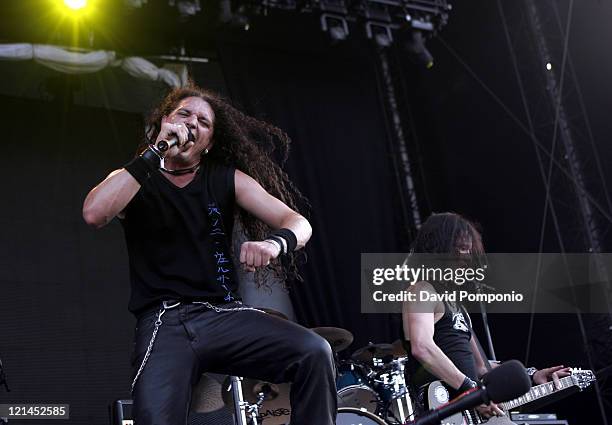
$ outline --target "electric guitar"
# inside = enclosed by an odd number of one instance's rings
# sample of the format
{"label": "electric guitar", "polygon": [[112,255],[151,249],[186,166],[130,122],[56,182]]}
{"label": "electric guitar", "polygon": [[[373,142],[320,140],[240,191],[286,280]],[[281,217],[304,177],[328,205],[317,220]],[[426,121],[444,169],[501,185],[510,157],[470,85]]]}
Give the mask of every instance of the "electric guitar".
{"label": "electric guitar", "polygon": [[[596,378],[591,370],[571,369],[571,375],[560,379],[560,389],[557,389],[552,381],[540,385],[534,386],[527,393],[522,396],[510,401],[497,404],[498,407],[506,412],[539,399],[575,386],[581,391],[589,386]],[[434,381],[427,385],[426,396],[427,409],[431,410],[449,402],[449,394],[445,385],[440,381]],[[485,423],[487,420],[480,416],[476,410],[466,410],[443,420],[440,425],[472,425]]]}

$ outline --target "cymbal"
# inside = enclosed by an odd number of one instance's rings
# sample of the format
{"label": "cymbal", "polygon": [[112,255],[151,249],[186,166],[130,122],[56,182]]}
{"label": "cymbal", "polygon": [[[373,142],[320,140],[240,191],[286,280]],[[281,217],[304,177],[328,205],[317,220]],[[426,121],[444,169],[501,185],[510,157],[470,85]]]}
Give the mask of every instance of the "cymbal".
{"label": "cymbal", "polygon": [[407,356],[408,353],[406,351],[403,345],[402,339],[398,339],[392,343],[392,347],[393,353],[394,358],[403,357]]}
{"label": "cymbal", "polygon": [[221,383],[204,373],[197,385],[193,389],[192,394],[191,411],[198,413],[209,413],[220,409],[224,407],[224,402],[222,398],[222,388]]}
{"label": "cymbal", "polygon": [[[290,399],[290,384],[286,383],[276,384],[255,379],[244,378],[242,381],[242,389],[244,400],[251,404],[255,404],[258,398],[258,394],[262,391],[265,395],[264,400],[259,410],[260,420],[267,425],[283,425],[287,423],[291,414]],[[232,405],[233,401],[232,391],[224,391],[229,388],[231,384],[229,376],[225,381],[223,387],[223,400],[228,405]],[[274,411],[274,415],[270,413]]]}
{"label": "cymbal", "polygon": [[310,329],[328,341],[331,347],[334,352],[339,352],[349,347],[353,341],[353,336],[351,332],[347,330],[342,328],[330,327],[317,327]]}
{"label": "cymbal", "polygon": [[370,344],[355,351],[351,357],[351,359],[358,361],[367,362],[372,362],[372,358],[381,358],[391,356],[393,355],[393,347],[391,344],[382,343],[378,344]]}
{"label": "cymbal", "polygon": [[289,320],[287,316],[285,314],[273,309],[264,307],[255,307],[259,310],[261,310],[267,313],[268,314],[278,317],[285,320]]}

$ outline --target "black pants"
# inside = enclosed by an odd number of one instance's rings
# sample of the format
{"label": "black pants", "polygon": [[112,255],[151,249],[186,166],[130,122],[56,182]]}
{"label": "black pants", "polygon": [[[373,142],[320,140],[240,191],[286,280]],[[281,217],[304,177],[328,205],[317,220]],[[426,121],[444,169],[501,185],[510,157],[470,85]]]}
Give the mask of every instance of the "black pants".
{"label": "black pants", "polygon": [[[292,322],[256,311],[215,312],[199,304],[182,304],[165,312],[151,354],[133,390],[135,425],[186,425],[192,389],[204,372],[213,372],[264,380],[275,383],[291,382],[291,425],[333,425],[335,421],[337,400],[335,381],[335,368],[331,348],[325,340],[313,332]],[[139,317],[136,329],[136,342],[134,356],[134,375],[138,369],[143,359],[153,331],[156,318],[156,310]],[[234,303],[222,307],[237,307]]]}

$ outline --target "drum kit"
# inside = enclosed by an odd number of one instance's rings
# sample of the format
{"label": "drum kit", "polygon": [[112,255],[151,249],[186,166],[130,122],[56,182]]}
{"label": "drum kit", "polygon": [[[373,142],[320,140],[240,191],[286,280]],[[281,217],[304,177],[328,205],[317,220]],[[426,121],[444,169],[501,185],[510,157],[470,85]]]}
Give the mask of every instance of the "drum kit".
{"label": "drum kit", "polygon": [[[405,378],[405,366],[408,359],[400,340],[390,344],[370,344],[357,350],[347,360],[340,360],[338,354],[349,347],[353,341],[353,336],[348,330],[332,327],[320,327],[310,329],[328,341],[334,353],[337,370],[336,384],[338,397],[337,425],[390,425],[403,424],[414,419],[414,408]],[[226,405],[233,406],[238,425],[289,425],[291,410],[289,401],[290,383],[277,384],[232,376],[227,378],[224,384],[223,399]]]}
{"label": "drum kit", "polygon": [[[362,424],[366,425],[401,424],[414,419],[414,408],[405,377],[405,368],[408,358],[399,339],[392,344],[370,344],[355,351],[348,360],[337,360],[337,377],[336,381],[339,411],[337,423],[343,425]],[[343,329],[337,328],[337,332],[349,332]],[[365,417],[352,417],[360,414]]]}

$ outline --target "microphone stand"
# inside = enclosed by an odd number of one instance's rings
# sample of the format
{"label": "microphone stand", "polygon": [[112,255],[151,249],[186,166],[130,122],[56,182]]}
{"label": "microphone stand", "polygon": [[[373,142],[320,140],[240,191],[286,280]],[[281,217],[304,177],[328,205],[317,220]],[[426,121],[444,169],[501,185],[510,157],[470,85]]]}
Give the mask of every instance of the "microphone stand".
{"label": "microphone stand", "polygon": [[[490,330],[486,309],[483,300],[479,300],[479,305],[483,323],[484,330],[489,351],[490,360],[497,361]],[[482,293],[482,286],[477,284],[477,290],[478,294]],[[484,358],[483,361],[487,361]]]}

